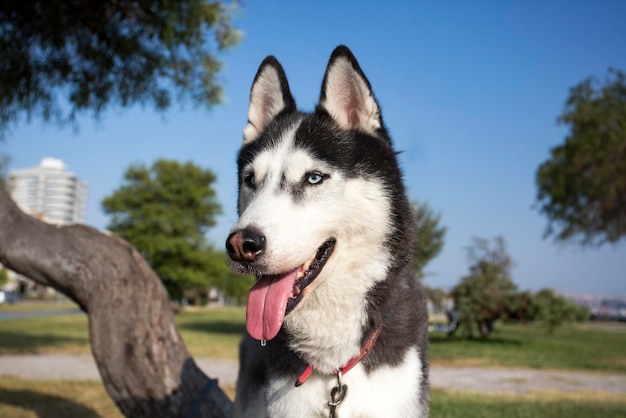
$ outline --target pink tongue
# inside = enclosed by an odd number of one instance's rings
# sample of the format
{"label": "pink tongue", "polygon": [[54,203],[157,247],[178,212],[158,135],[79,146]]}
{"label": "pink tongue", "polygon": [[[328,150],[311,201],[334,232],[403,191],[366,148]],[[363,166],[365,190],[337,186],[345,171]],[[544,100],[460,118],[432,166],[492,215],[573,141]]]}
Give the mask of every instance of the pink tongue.
{"label": "pink tongue", "polygon": [[299,267],[292,271],[281,275],[262,276],[250,290],[248,299],[246,317],[246,325],[248,333],[255,339],[260,340],[270,340],[277,335],[281,327],[284,317],[288,299],[292,296],[293,288]]}

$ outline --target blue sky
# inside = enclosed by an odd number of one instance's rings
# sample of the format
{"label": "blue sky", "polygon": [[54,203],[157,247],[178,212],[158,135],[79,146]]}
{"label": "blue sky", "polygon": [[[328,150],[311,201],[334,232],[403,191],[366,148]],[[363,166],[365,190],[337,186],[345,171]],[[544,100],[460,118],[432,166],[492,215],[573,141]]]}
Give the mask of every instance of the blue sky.
{"label": "blue sky", "polygon": [[550,148],[563,142],[567,130],[555,123],[571,87],[591,75],[603,78],[609,65],[626,71],[626,1],[599,1],[482,1],[414,2],[386,1],[337,2],[245,1],[235,21],[244,34],[241,45],[220,56],[225,62],[223,74],[226,105],[207,110],[176,106],[163,115],[140,107],[128,109],[112,108],[97,121],[81,117],[78,131],[47,126],[37,121],[15,127],[0,148],[12,157],[12,168],[32,167],[44,157],[60,158],[89,185],[88,224],[105,229],[108,220],[99,207],[102,199],[121,184],[122,174],[131,163],[152,164],[158,157],[193,162],[218,173],[217,193],[225,211],[209,234],[210,240],[220,248],[236,215],[235,157],[246,120],[250,84],[263,57],[273,53],[283,64],[298,106],[309,111],[316,103],[327,60],[336,44],[345,44],[352,49],[373,87],[397,150],[403,151],[400,158],[411,199],[427,200],[432,208],[441,212],[443,224],[448,228],[445,246],[440,256],[428,266],[427,285],[452,287],[468,270],[464,249],[473,236],[485,237],[504,236],[516,265],[512,276],[521,289],[537,290],[547,286],[563,291],[626,295],[626,245],[588,249],[558,245],[541,237],[547,222],[533,207],[536,190],[533,179],[538,165],[548,157]]}

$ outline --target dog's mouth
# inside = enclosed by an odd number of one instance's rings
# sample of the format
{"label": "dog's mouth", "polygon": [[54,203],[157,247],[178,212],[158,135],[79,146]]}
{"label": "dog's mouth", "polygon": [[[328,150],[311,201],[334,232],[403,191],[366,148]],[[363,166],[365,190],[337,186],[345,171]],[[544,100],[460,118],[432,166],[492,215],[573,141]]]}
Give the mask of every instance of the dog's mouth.
{"label": "dog's mouth", "polygon": [[296,275],[296,279],[293,285],[292,294],[287,303],[285,315],[289,314],[297,305],[300,301],[302,297],[302,291],[315,280],[323,268],[333,251],[335,243],[335,239],[330,239],[321,246],[318,249],[315,255],[300,267]]}
{"label": "dog's mouth", "polygon": [[258,275],[256,283],[249,292],[246,323],[249,334],[257,340],[270,340],[277,335],[282,325],[285,316],[294,310],[303,298],[303,291],[316,279],[330,257],[336,243],[335,239],[329,239],[320,246],[312,257],[295,269],[284,273],[272,275]]}

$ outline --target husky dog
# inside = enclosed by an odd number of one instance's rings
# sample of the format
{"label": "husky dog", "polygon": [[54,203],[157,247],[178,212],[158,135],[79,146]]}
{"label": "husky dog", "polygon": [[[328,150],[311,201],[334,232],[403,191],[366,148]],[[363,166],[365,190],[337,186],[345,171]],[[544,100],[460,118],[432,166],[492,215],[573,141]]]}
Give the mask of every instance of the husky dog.
{"label": "husky dog", "polygon": [[429,387],[427,353],[427,315],[423,289],[410,270],[415,238],[412,210],[407,199],[397,158],[369,83],[349,48],[339,45],[331,55],[322,84],[319,102],[312,114],[298,111],[282,66],[272,55],[261,63],[251,89],[248,117],[238,158],[239,217],[225,244],[234,270],[258,277],[248,296],[246,333],[240,347],[240,363],[235,406],[235,417],[306,418],[310,417],[413,418],[429,415]]}

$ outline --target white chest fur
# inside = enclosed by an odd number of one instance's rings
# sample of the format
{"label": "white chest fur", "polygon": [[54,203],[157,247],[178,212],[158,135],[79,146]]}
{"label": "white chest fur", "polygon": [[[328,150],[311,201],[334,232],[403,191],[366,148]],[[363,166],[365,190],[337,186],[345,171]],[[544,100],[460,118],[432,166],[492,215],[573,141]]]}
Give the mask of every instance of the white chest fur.
{"label": "white chest fur", "polygon": [[[416,349],[411,349],[406,354],[403,362],[395,367],[381,367],[367,375],[361,365],[356,366],[343,376],[343,381],[348,387],[346,397],[337,410],[337,417],[345,418],[413,418],[422,416],[418,403],[421,377],[421,365]],[[313,374],[305,384],[296,388],[293,378],[283,378],[272,381],[267,394],[269,416],[273,418],[301,417],[306,418],[325,418],[329,416],[329,409],[330,391],[337,381],[336,377]]]}

